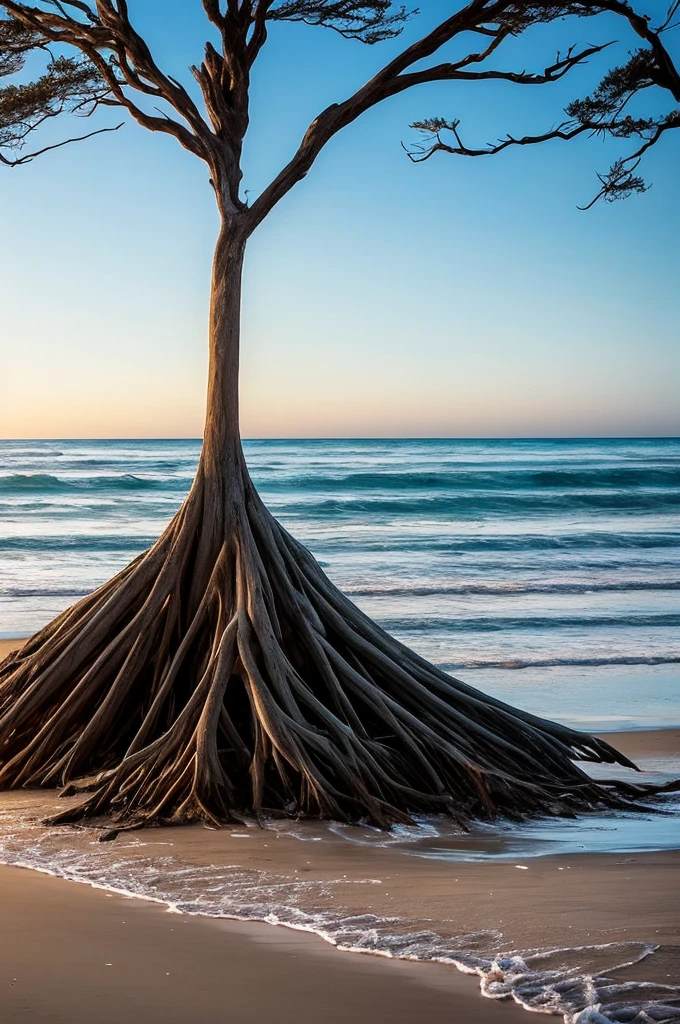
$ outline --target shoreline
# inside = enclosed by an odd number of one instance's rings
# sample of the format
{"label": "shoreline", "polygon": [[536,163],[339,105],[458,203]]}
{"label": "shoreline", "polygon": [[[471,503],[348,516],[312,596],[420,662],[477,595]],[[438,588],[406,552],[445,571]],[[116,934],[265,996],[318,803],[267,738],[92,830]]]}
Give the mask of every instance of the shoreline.
{"label": "shoreline", "polygon": [[480,998],[477,981],[439,964],[417,964],[375,956],[345,957],[313,935],[238,922],[169,914],[165,908],[5,865],[0,868],[0,901],[3,913],[0,979],[0,1008],[3,1020],[28,1019],[34,1024],[119,1024],[135,1018],[149,1024],[211,1024],[222,1016],[239,1024],[259,1024],[263,1020],[316,1024],[319,1019],[335,1024],[369,1020],[373,1024],[408,1023],[422,1017],[430,1024],[450,1024],[451,1020],[473,1020],[479,1024],[518,1024],[526,1018],[520,1006]]}
{"label": "shoreline", "polygon": [[[7,1021],[26,1017],[36,1024],[126,1024],[133,1015],[149,1024],[211,1024],[228,1006],[238,1024],[276,1018],[291,1024],[314,1024],[321,1018],[332,1024],[408,1024],[422,1016],[431,1024],[470,1020],[478,1024],[527,1024],[526,1010],[549,1013],[575,1024],[566,1006],[551,1007],[553,983],[579,984],[593,1006],[600,1003],[599,989],[593,996],[589,975],[629,1006],[643,1007],[670,985],[675,1006],[680,996],[680,900],[676,885],[680,851],[630,856],[599,854],[544,857],[519,873],[511,862],[501,878],[497,864],[456,864],[455,876],[423,865],[424,877],[415,877],[408,859],[387,852],[379,862],[357,849],[337,865],[337,851],[315,849],[311,870],[315,877],[347,867],[347,885],[380,866],[389,892],[370,893],[371,905],[353,911],[391,913],[386,922],[418,903],[419,920],[405,922],[411,935],[433,924],[431,913],[456,907],[451,932],[470,931],[469,939],[497,926],[501,969],[476,970],[457,957],[455,942],[444,963],[404,951],[344,945],[332,933],[313,931],[305,924],[181,911],[168,902],[112,889],[87,879],[66,878],[27,866],[0,865],[0,907],[4,927],[0,936],[0,1016]],[[300,862],[298,841],[281,842],[277,870]],[[237,843],[240,865],[261,863],[263,850],[246,851]],[[518,978],[506,968],[508,956],[522,959]],[[546,980],[538,997],[536,982],[546,970],[560,975]],[[210,841],[211,835],[196,827],[192,839]],[[338,956],[340,952],[360,952],[364,956]],[[391,902],[400,887],[399,907]]]}
{"label": "shoreline", "polygon": [[[533,973],[556,968],[563,978],[611,972],[616,983],[680,985],[680,849],[627,853],[511,853],[512,859],[448,860],[388,843],[307,822],[287,823],[280,829],[158,828],[100,845],[88,829],[49,835],[36,821],[55,808],[57,791],[16,791],[0,795],[0,816],[11,830],[14,821],[32,819],[31,827],[8,842],[9,859],[0,865],[0,911],[4,927],[0,936],[0,1018],[10,1021],[23,1017],[37,1024],[123,1024],[133,1016],[149,1024],[208,1024],[224,1014],[241,1024],[275,1017],[286,1023],[315,1024],[319,1017],[333,1024],[406,1024],[422,1016],[431,1024],[470,1020],[480,1024],[525,1023],[532,984],[516,987],[511,968],[493,966],[493,957],[521,954]],[[598,733],[627,755],[654,765],[680,756],[680,728]],[[492,966],[468,978],[470,950]],[[399,940],[414,935],[435,936],[413,949]],[[334,945],[374,955],[340,958]],[[485,988],[511,996],[501,1001],[481,998]],[[643,1006],[645,989],[624,996]],[[658,951],[632,967],[632,962],[654,946]],[[433,951],[451,963],[426,963]],[[6,655],[13,641],[0,641],[0,658]],[[546,960],[546,951],[558,949],[558,959]],[[528,1009],[550,1012],[543,1002]]]}

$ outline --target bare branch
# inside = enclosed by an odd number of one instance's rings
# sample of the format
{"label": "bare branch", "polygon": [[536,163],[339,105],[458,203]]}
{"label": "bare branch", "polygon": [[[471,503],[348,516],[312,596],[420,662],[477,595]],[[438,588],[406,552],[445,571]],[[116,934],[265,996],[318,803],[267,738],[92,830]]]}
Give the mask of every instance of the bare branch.
{"label": "bare branch", "polygon": [[107,127],[95,130],[84,135],[66,139],[54,144],[49,145],[28,153],[23,153],[19,156],[14,158],[9,158],[5,156],[0,152],[0,163],[12,167],[23,165],[48,152],[58,149],[76,142],[81,142],[102,134],[118,131],[123,126],[123,122],[115,126]]}
{"label": "bare branch", "polygon": [[248,66],[250,69],[267,39],[267,16],[274,0],[258,0],[252,20],[252,33],[247,45],[247,58]]}
{"label": "bare branch", "polygon": [[226,19],[222,12],[219,0],[202,0],[203,7],[209,19],[220,31],[224,30],[226,23]]}
{"label": "bare branch", "polygon": [[[424,133],[430,139],[422,143],[417,143],[410,147],[403,146],[412,162],[418,163],[426,161],[436,153],[441,152],[470,157],[496,155],[509,147],[535,145],[555,139],[570,140],[589,130],[586,126],[566,122],[542,134],[517,138],[509,135],[495,143],[479,148],[471,148],[463,143],[459,130],[460,122],[456,120],[448,122],[438,118],[433,118],[413,123],[411,127]],[[448,131],[453,137],[454,143],[447,143],[442,135]]]}
{"label": "bare branch", "polygon": [[[82,0],[44,0],[52,10],[47,10],[16,0],[2,0],[2,6],[19,24],[51,41],[75,47],[94,65],[115,98],[143,127],[175,136],[185,148],[206,160],[210,159],[210,130],[185,90],[159,70],[146,44],[131,26],[125,1],[119,0],[116,8],[110,0],[96,0],[96,10]],[[125,90],[126,86],[144,94],[162,98],[179,114],[186,124],[167,117],[154,117],[142,109]],[[71,9],[86,16],[84,21],[66,10]]]}
{"label": "bare branch", "polygon": [[[489,69],[470,70],[471,65],[480,65],[496,52],[504,40],[525,28],[528,24],[548,20],[554,16],[552,4],[550,18],[542,7],[529,16],[524,6],[502,0],[473,0],[431,32],[408,47],[351,97],[326,109],[311,124],[293,158],[254,203],[249,215],[249,226],[252,231],[281,198],[308,172],[321,150],[334,135],[375,105],[414,86],[435,81],[462,81],[503,80],[519,84],[539,85],[556,81],[608,44],[593,46],[578,52],[571,49],[540,74]],[[479,33],[492,40],[483,51],[474,51],[458,61],[410,72],[409,68],[436,53],[445,44],[465,33]],[[561,12],[567,5],[558,5]]]}
{"label": "bare branch", "polygon": [[522,85],[540,85],[556,82],[578,65],[586,62],[589,57],[603,51],[609,44],[596,45],[575,53],[570,50],[566,57],[558,57],[554,64],[545,68],[542,73],[504,71],[493,69],[482,71],[470,71],[464,70],[471,62],[485,59],[487,54],[493,51],[491,45],[483,55],[475,54],[455,64],[443,64],[420,72],[398,76],[399,91],[424,83],[449,80],[464,81],[502,80]]}

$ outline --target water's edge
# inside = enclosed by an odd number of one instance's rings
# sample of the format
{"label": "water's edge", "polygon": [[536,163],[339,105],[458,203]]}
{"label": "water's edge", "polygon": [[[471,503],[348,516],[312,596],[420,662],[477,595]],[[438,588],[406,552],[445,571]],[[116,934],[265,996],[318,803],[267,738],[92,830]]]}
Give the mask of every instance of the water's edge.
{"label": "water's edge", "polygon": [[[644,973],[637,980],[630,969],[650,962],[660,948],[653,942],[629,940],[547,948],[509,949],[501,931],[491,928],[460,934],[440,930],[442,922],[368,911],[371,888],[383,886],[381,879],[364,876],[377,862],[359,852],[354,842],[347,843],[346,864],[348,873],[319,880],[298,872],[282,874],[238,862],[204,862],[211,832],[160,829],[121,837],[114,844],[100,844],[93,829],[45,829],[36,819],[37,804],[34,797],[20,805],[20,797],[9,793],[0,802],[0,864],[32,871],[166,907],[169,912],[243,922],[260,922],[311,933],[343,951],[446,964],[479,979],[481,995],[495,999],[512,999],[526,1010],[561,1015],[565,1024],[620,1024],[631,1022],[680,1020],[680,984],[647,981]],[[306,845],[334,837],[303,825],[271,823],[271,829],[256,834],[272,843],[279,837],[303,841],[296,862],[302,864]],[[228,839],[248,838],[248,833],[231,832]],[[455,873],[465,872],[466,864],[456,863]],[[53,808],[43,803],[41,815]],[[349,874],[350,863],[360,871]]]}

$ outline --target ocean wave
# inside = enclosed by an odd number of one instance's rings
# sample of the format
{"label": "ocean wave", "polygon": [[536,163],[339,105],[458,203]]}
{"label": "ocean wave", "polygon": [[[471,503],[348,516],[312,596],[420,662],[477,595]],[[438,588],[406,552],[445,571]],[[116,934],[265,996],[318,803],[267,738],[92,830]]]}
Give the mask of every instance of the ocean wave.
{"label": "ocean wave", "polygon": [[69,587],[11,587],[0,587],[0,596],[5,597],[19,598],[32,597],[54,597],[77,598],[86,596],[93,591],[94,587],[83,588]]}
{"label": "ocean wave", "polygon": [[[389,536],[365,534],[361,536],[360,545],[362,552],[387,552],[398,557],[399,551],[439,553],[453,555],[506,553],[516,555],[551,552],[562,553],[594,551],[600,552],[613,551],[675,549],[680,548],[680,533],[628,533],[599,532],[568,535],[459,535],[439,537]],[[105,534],[77,533],[0,536],[0,551],[22,551],[35,552],[68,549],[88,551],[140,551],[154,543],[170,517],[164,514],[158,516],[158,534],[144,536],[114,532]],[[562,584],[517,584],[513,583],[460,584],[460,593],[485,593],[484,589],[475,590],[468,587],[490,588],[489,593],[513,588],[551,592]],[[344,553],[353,539],[335,534],[321,539],[313,537],[305,541],[323,559],[323,552]],[[677,589],[678,580],[654,582],[624,582],[624,589]],[[415,585],[403,588],[405,593],[438,593],[439,584]],[[575,584],[575,593],[608,588],[608,584],[590,583]],[[86,512],[72,517],[70,525],[77,527],[77,521],[90,522],[97,513],[88,508]],[[633,564],[647,566],[647,561],[631,562],[627,556],[625,560],[608,563],[609,568],[630,568]],[[372,592],[362,585],[357,585],[351,593]],[[678,566],[674,560],[667,564],[672,571]],[[617,583],[611,585],[611,589],[619,589]],[[298,539],[305,539],[297,530]],[[598,563],[596,568],[608,567]],[[580,569],[577,561],[573,569]]]}
{"label": "ocean wave", "polygon": [[[667,548],[673,560],[661,567],[677,570],[678,564],[674,556],[680,545],[680,532],[619,533],[606,531],[601,532],[565,534],[463,534],[409,533],[407,524],[403,531],[371,532],[370,527],[359,536],[328,530],[310,532],[311,536],[305,542],[302,530],[280,516],[281,523],[323,557],[331,553],[342,556],[350,546],[360,548],[364,553],[387,552],[397,559],[402,551],[411,556],[423,553],[457,555],[506,553],[510,556],[555,554],[567,556],[590,553],[599,556],[611,552],[616,567],[629,565],[628,552],[642,551],[659,552]],[[574,560],[575,568],[580,564]]]}
{"label": "ocean wave", "polygon": [[667,613],[605,615],[567,615],[535,616],[527,613],[521,617],[499,616],[474,617],[458,616],[437,617],[421,616],[415,608],[413,616],[389,617],[380,617],[380,623],[388,632],[429,633],[436,631],[445,631],[452,634],[472,632],[476,633],[524,631],[535,631],[570,629],[592,630],[600,628],[647,628],[651,627],[672,629],[680,626],[680,614]]}
{"label": "ocean wave", "polygon": [[147,490],[182,491],[192,483],[190,476],[183,480],[172,478],[158,478],[142,477],[131,473],[65,478],[43,473],[34,474],[12,474],[0,476],[0,494],[11,495],[34,494],[68,494],[81,491],[91,491],[122,492]]}
{"label": "ocean wave", "polygon": [[0,537],[0,551],[33,552],[87,551],[99,554],[110,552],[127,552],[130,558],[149,547],[156,541],[157,537],[145,537],[133,535],[84,535],[23,536]]}
{"label": "ocean wave", "polygon": [[36,491],[46,492],[63,490],[63,483],[51,474],[35,474],[13,474],[0,476],[0,493],[32,493]]}
{"label": "ocean wave", "polygon": [[276,472],[276,467],[261,467],[256,465],[253,470],[259,484],[266,489],[301,490],[315,492],[396,491],[517,491],[550,490],[563,491],[599,489],[621,490],[628,489],[677,489],[680,485],[680,467],[631,467],[575,469],[544,469],[540,470],[484,468],[460,470],[456,465],[447,471],[414,470],[373,472],[351,471],[330,474],[302,472],[294,474],[284,465],[284,472]]}
{"label": "ocean wave", "polygon": [[8,447],[0,442],[1,447],[5,448],[4,457],[9,459],[40,458],[44,459],[49,458],[60,457],[66,454],[61,450],[47,447],[43,448],[28,448],[24,449],[12,446]]}
{"label": "ocean wave", "polygon": [[488,668],[515,670],[539,667],[574,666],[588,667],[648,665],[675,664],[680,662],[680,653],[655,656],[634,656],[628,655],[612,656],[556,657],[541,657],[522,659],[495,659],[491,658],[471,659],[454,662],[438,662],[438,667],[447,672]]}
{"label": "ocean wave", "polygon": [[[675,548],[680,547],[680,532],[673,531],[643,532],[609,531],[575,532],[571,534],[499,533],[487,535],[476,534],[430,535],[421,536],[407,532],[411,523],[405,525],[404,533],[385,535],[381,533],[371,534],[370,526],[360,539],[361,548],[366,551],[424,551],[456,553],[478,552],[568,552],[584,550],[605,551],[609,550]],[[323,536],[323,547],[330,550],[345,549],[353,539],[341,534],[329,534]]]}
{"label": "ocean wave", "polygon": [[[281,508],[289,517],[330,521],[334,518],[360,518],[369,523],[378,517],[449,518],[468,520],[501,515],[534,519],[539,515],[554,514],[563,515],[586,512],[614,512],[659,513],[680,508],[680,489],[655,492],[579,492],[551,495],[504,491],[494,494],[464,492],[449,496],[427,495],[416,497],[357,496],[350,493],[331,498],[295,500],[288,494]],[[270,496],[265,486],[260,489],[265,500]]]}
{"label": "ocean wave", "polygon": [[680,579],[634,580],[618,580],[618,581],[590,582],[529,582],[525,583],[494,581],[486,583],[441,583],[404,585],[391,583],[367,585],[363,584],[350,584],[342,587],[343,592],[354,597],[396,597],[400,596],[415,597],[455,595],[494,595],[545,594],[587,594],[599,592],[661,591],[680,590]]}

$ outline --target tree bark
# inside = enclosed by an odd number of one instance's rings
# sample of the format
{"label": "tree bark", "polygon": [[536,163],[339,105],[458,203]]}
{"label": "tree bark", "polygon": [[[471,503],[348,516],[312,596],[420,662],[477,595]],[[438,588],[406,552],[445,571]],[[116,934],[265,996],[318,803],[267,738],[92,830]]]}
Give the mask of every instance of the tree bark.
{"label": "tree bark", "polygon": [[223,222],[216,247],[213,264],[209,328],[209,364],[207,406],[201,464],[207,479],[217,475],[224,466],[225,458],[231,450],[240,450],[239,396],[240,321],[242,276],[246,242],[239,231],[235,231]]}
{"label": "tree bark", "polygon": [[67,785],[66,793],[85,792],[85,800],[52,820],[62,823],[95,818],[121,829],[156,822],[180,823],[200,819],[219,824],[268,813],[369,821],[384,827],[423,812],[444,812],[459,820],[567,813],[599,807],[628,807],[658,789],[616,781],[595,782],[573,762],[579,759],[634,765],[603,741],[515,709],[481,693],[432,666],[381,630],[333,586],[309,552],[285,531],[266,510],[249,477],[239,435],[238,382],[241,282],[246,232],[226,223],[221,229],[214,261],[210,318],[210,365],[205,436],[195,480],[184,504],[156,543],[103,587],[62,614],[0,666],[0,787]]}

